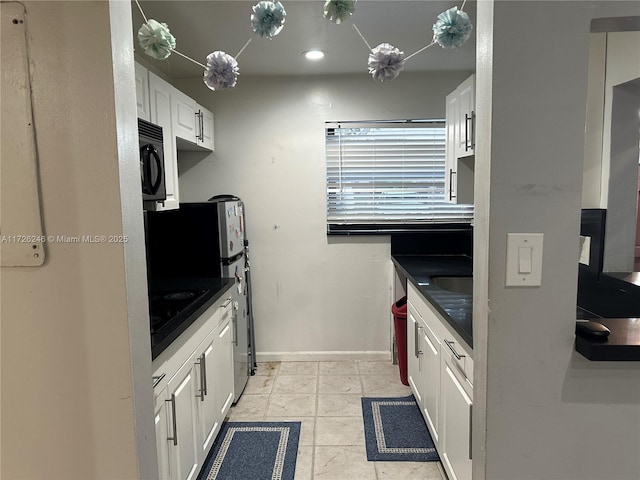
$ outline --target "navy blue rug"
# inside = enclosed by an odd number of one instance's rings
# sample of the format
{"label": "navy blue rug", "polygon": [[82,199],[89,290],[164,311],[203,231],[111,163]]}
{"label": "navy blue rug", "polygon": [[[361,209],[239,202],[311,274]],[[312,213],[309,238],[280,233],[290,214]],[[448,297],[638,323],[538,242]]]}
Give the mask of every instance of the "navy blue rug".
{"label": "navy blue rug", "polygon": [[297,453],[301,426],[301,422],[225,422],[197,479],[201,480],[294,480]]}
{"label": "navy blue rug", "polygon": [[394,398],[361,398],[362,404],[367,457],[368,461],[404,461],[421,462],[438,461],[439,457],[420,411],[413,396]]}

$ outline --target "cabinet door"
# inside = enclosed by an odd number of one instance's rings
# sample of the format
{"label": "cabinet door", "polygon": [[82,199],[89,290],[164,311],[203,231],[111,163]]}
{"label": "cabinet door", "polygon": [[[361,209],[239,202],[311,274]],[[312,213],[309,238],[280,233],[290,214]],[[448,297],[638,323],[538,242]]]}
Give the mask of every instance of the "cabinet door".
{"label": "cabinet door", "polygon": [[199,467],[199,455],[196,438],[197,429],[196,406],[196,397],[199,392],[196,377],[194,359],[194,354],[180,369],[167,385],[169,416],[170,420],[168,428],[170,436],[168,445],[170,464],[170,479],[179,480],[196,479]]}
{"label": "cabinet door", "polygon": [[197,142],[196,138],[198,135],[197,107],[195,101],[180,91],[174,89],[173,101],[172,104],[174,116],[173,121],[173,130],[174,136],[188,141],[194,144]]}
{"label": "cabinet door", "polygon": [[199,105],[197,105],[199,128],[200,130],[197,139],[197,144],[212,151],[214,150],[214,117],[213,113]]}
{"label": "cabinet door", "polygon": [[449,477],[453,480],[471,480],[472,463],[471,442],[472,400],[465,390],[463,385],[464,379],[457,371],[449,355],[443,355],[442,387],[442,448],[441,455],[444,467]]}
{"label": "cabinet door", "polygon": [[421,331],[423,327],[418,314],[413,305],[409,303],[407,311],[407,371],[409,384],[419,406],[422,410],[424,404],[423,395],[423,388],[422,381],[423,377],[421,371],[421,339],[422,335]]}
{"label": "cabinet door", "polygon": [[446,136],[445,159],[445,201],[455,203],[457,202],[457,142],[459,125],[458,124],[458,111],[459,105],[457,93],[453,92],[446,97]]}
{"label": "cabinet door", "polygon": [[175,90],[173,86],[163,80],[151,72],[149,73],[150,108],[151,118],[151,122],[163,127],[163,143],[165,174],[166,198],[165,202],[157,202],[155,210],[162,210],[175,209],[179,207],[179,194],[178,181],[177,158],[175,142],[174,136],[172,132],[172,98]]}
{"label": "cabinet door", "polygon": [[220,427],[223,419],[221,418],[217,403],[217,397],[216,392],[219,387],[217,383],[215,357],[214,351],[215,347],[216,331],[209,334],[198,351],[198,355],[196,359],[197,368],[199,391],[197,402],[200,431],[200,447],[201,459],[205,459]]}
{"label": "cabinet door", "polygon": [[421,345],[423,346],[422,360],[423,394],[423,406],[424,416],[436,446],[439,444],[439,417],[441,360],[440,343],[438,338],[427,324],[422,331]]}
{"label": "cabinet door", "polygon": [[158,458],[159,480],[169,480],[169,463],[168,440],[169,435],[168,430],[168,416],[167,389],[166,387],[155,397],[154,415],[155,421],[156,445]]}
{"label": "cabinet door", "polygon": [[473,74],[457,88],[459,103],[459,138],[457,144],[458,151],[457,156],[458,158],[474,155],[475,147],[475,77]]}
{"label": "cabinet door", "polygon": [[231,310],[228,305],[225,308],[220,326],[216,330],[216,335],[213,354],[214,355],[215,373],[217,380],[217,386],[216,391],[218,411],[221,419],[224,419],[234,399],[233,342],[233,328],[231,320]]}
{"label": "cabinet door", "polygon": [[136,94],[137,116],[147,121],[151,121],[149,95],[149,77],[148,70],[139,64],[135,62],[135,78]]}

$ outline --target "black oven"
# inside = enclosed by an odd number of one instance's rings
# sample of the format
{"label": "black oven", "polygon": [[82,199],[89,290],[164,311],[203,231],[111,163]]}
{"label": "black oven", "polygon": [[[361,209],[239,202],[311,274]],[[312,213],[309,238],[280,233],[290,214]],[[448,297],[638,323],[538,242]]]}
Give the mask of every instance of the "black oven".
{"label": "black oven", "polygon": [[151,123],[142,119],[138,119],[139,146],[140,154],[140,169],[143,201],[162,201],[166,199],[165,177],[162,127]]}

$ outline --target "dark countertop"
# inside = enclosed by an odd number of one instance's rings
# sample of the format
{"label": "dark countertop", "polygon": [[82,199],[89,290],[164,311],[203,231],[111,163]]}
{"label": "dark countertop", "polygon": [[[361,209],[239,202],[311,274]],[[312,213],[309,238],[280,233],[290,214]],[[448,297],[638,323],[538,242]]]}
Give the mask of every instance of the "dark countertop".
{"label": "dark countertop", "polygon": [[461,294],[443,290],[432,283],[431,278],[437,276],[472,276],[472,258],[465,255],[405,255],[393,254],[392,260],[398,269],[422,294],[434,307],[462,338],[470,348],[473,348],[472,313],[472,295]]}
{"label": "dark countertop", "polygon": [[587,337],[577,334],[575,343],[577,351],[590,360],[601,361],[640,361],[640,318],[599,318],[594,320],[606,326],[612,332],[604,340],[600,340]]}
{"label": "dark countertop", "polygon": [[611,331],[610,335],[603,340],[578,334],[576,336],[575,347],[577,351],[589,360],[600,361],[640,361],[640,313],[640,275],[636,272],[599,272],[591,273],[581,265],[580,269],[578,287],[578,311],[585,308],[591,315],[577,318],[589,318],[606,326]]}
{"label": "dark countertop", "polygon": [[173,278],[157,279],[150,280],[150,293],[159,294],[166,292],[174,292],[178,290],[188,290],[205,289],[209,291],[177,316],[160,331],[151,335],[152,359],[154,359],[185,331],[201,315],[222,296],[225,291],[236,282],[234,278]]}

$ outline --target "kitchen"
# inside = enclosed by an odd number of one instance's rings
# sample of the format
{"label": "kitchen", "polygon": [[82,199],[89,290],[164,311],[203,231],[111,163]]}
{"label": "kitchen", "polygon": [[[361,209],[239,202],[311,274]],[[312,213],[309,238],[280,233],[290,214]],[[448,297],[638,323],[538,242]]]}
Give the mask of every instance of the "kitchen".
{"label": "kitchen", "polygon": [[[487,263],[474,265],[474,275],[478,280],[474,294],[487,296],[490,281],[494,290],[491,297],[492,317],[500,329],[488,329],[488,310],[476,305],[473,318],[486,321],[475,329],[480,358],[479,375],[487,384],[480,390],[476,383],[476,404],[482,409],[482,392],[502,400],[485,401],[487,412],[485,461],[478,457],[487,478],[553,478],[554,471],[566,478],[633,478],[639,470],[609,443],[637,445],[637,430],[631,430],[638,415],[638,402],[633,390],[637,385],[637,367],[592,366],[572,357],[573,325],[576,267],[563,257],[571,257],[579,220],[567,221],[579,210],[581,159],[574,159],[583,147],[578,139],[580,129],[561,135],[543,128],[539,119],[545,118],[552,104],[526,105],[530,116],[522,127],[527,133],[543,131],[549,142],[521,147],[523,139],[502,123],[493,126],[493,133],[479,130],[478,134],[494,140],[491,169],[483,170],[482,185],[519,185],[521,176],[528,182],[553,186],[560,176],[569,187],[562,197],[546,198],[552,208],[539,195],[522,198],[512,190],[502,191],[500,199],[489,205],[488,189],[476,199],[476,228],[480,237],[491,241],[480,242],[474,258]],[[401,74],[392,84],[380,86],[365,74],[338,81],[332,77],[330,90],[319,79],[309,82],[294,78],[284,89],[281,79],[253,79],[241,76],[236,91],[214,93],[210,109],[216,113],[216,138],[229,138],[231,142],[216,145],[216,158],[198,163],[182,174],[195,193],[185,200],[199,200],[227,185],[241,173],[247,180],[247,187],[239,185],[232,192],[247,202],[256,277],[270,278],[274,271],[267,258],[292,254],[291,271],[276,276],[282,285],[271,283],[273,291],[256,292],[256,303],[266,308],[262,318],[278,318],[277,323],[262,333],[262,352],[354,351],[383,351],[388,348],[388,313],[390,293],[373,297],[371,291],[387,291],[392,279],[389,244],[379,237],[326,239],[324,220],[324,176],[322,128],[323,117],[317,120],[317,132],[295,127],[314,118],[328,101],[335,107],[329,120],[375,118],[367,107],[354,111],[348,106],[355,94],[362,97],[364,105],[381,92],[400,105],[384,109],[385,118],[421,118],[426,110],[443,112],[442,98],[467,76],[439,73],[424,77]],[[3,343],[3,409],[13,406],[11,419],[3,414],[3,426],[18,438],[25,438],[20,432],[28,426],[43,433],[40,439],[30,439],[35,450],[60,457],[47,463],[64,477],[71,459],[83,455],[77,471],[85,472],[85,477],[132,478],[138,457],[144,466],[144,450],[136,451],[130,412],[132,403],[120,408],[95,396],[99,392],[111,392],[110,383],[122,385],[121,390],[132,394],[135,387],[126,385],[130,366],[140,363],[114,360],[141,357],[137,348],[129,349],[130,332],[121,324],[105,333],[103,327],[118,310],[123,317],[146,314],[136,302],[124,300],[122,277],[124,269],[122,254],[104,246],[85,252],[52,245],[51,256],[72,261],[72,272],[60,271],[54,262],[37,274],[42,275],[42,285],[24,277],[25,273],[3,270],[3,314],[3,338],[12,333],[13,344]],[[60,143],[62,138],[88,138],[95,127],[83,126],[77,117],[72,128],[47,119],[69,102],[75,115],[89,115],[97,105],[109,111],[108,99],[96,98],[95,89],[105,87],[113,59],[101,56],[91,72],[84,71],[71,54],[86,58],[92,47],[105,48],[111,44],[106,6],[73,14],[69,7],[61,14],[39,4],[30,17],[34,28],[53,17],[83,32],[83,20],[95,19],[95,45],[83,45],[54,35],[61,53],[57,57],[75,66],[74,73],[84,79],[80,87],[60,69],[60,87],[44,111],[36,108],[36,120],[52,129],[51,137],[41,145],[54,148],[55,157],[70,163],[64,172],[44,164],[43,201],[48,232],[89,234],[93,231],[120,231],[122,215],[113,208],[120,203],[118,177],[113,165],[99,165],[105,171],[80,163],[80,144]],[[556,91],[575,111],[584,100],[577,91],[586,88],[579,72],[585,71],[586,46],[577,41],[586,39],[567,28],[565,48],[581,53],[567,67],[554,57],[538,58],[530,49],[552,52],[551,39],[540,39],[537,29],[553,15],[551,7],[536,7],[535,21],[517,28],[528,29],[519,37],[509,30],[509,20],[521,14],[499,1],[494,6],[493,38],[495,48],[510,68],[499,62],[493,66],[493,82],[501,87],[479,96],[478,112],[488,112],[486,102],[493,100],[493,119],[510,118],[514,110],[504,103],[518,98],[522,89],[536,89],[537,99],[550,97],[550,103],[559,101]],[[502,280],[504,248],[502,231],[544,232],[547,245],[557,245],[544,267],[553,265],[555,275],[545,280],[547,288],[514,292],[497,288]],[[53,315],[56,321],[44,326],[34,321],[28,336],[11,330],[10,314],[22,311],[17,301],[33,307],[38,315]],[[45,391],[7,372],[7,359],[22,358],[35,378],[44,380]],[[3,471],[9,478],[20,470],[16,463],[29,464],[26,453],[10,441],[3,463]],[[292,197],[298,200],[297,206],[307,214],[294,225],[301,238],[290,248],[283,243],[294,233],[287,221],[292,212],[279,210]],[[43,414],[25,415],[18,407],[26,395],[36,410],[42,411],[45,399],[61,412],[55,420]],[[617,461],[599,463],[596,458],[582,458],[579,453],[591,447],[594,432],[607,437],[597,442],[604,455]],[[61,447],[55,448],[45,441],[83,412],[74,434],[57,441]],[[103,289],[86,280],[99,278],[102,285],[119,294],[120,302],[100,300]],[[630,14],[597,4],[589,15],[603,17]],[[306,108],[288,107],[286,100],[304,95],[317,100]],[[87,392],[80,397],[84,401],[65,404],[69,397],[58,394],[75,386]],[[75,314],[76,322],[63,321],[70,306],[61,307],[57,302],[87,304]],[[131,240],[127,249],[141,242],[141,228],[125,221]],[[224,166],[222,175],[207,180],[198,170],[214,167],[215,161]],[[478,62],[478,89],[488,88],[486,64]],[[573,125],[576,117],[555,108],[556,122]],[[130,275],[140,275],[140,260],[133,255],[126,265]],[[249,111],[250,95],[240,93],[240,85],[245,91],[270,93],[253,102],[253,110]],[[104,147],[113,150],[117,131],[111,125]],[[540,78],[538,72],[552,67],[560,69],[561,76]],[[509,388],[519,378],[531,378],[532,388]],[[562,159],[563,170],[559,172],[556,164],[534,162],[536,158]],[[36,335],[36,351],[45,354],[25,359],[19,352],[30,351]],[[279,112],[292,120],[281,126],[269,119]],[[135,115],[130,107],[118,107],[131,116],[127,125],[135,131]],[[36,85],[36,98],[42,99],[50,85]],[[477,32],[487,32],[490,26],[480,21],[485,17],[478,14]],[[134,206],[133,193],[125,188],[122,201]],[[273,135],[288,129],[294,134],[273,142]],[[101,194],[99,198],[77,183],[85,181]],[[344,328],[353,328],[352,333],[360,332],[366,326],[368,335],[344,335]],[[81,359],[87,368],[73,367],[71,376],[62,373]],[[346,316],[364,321],[348,325],[337,320]],[[553,217],[536,215],[536,211],[560,210]],[[78,345],[65,357],[59,345]],[[81,320],[88,311],[100,325]],[[142,426],[147,422],[144,411],[134,417]],[[69,285],[54,283],[57,275],[63,274]],[[487,159],[488,151],[476,153],[476,162]],[[33,465],[30,476],[47,478]],[[551,452],[561,445],[565,454],[560,458]],[[547,472],[540,464],[547,454],[550,460]],[[257,155],[252,144],[270,148]],[[566,93],[566,82],[582,87]],[[104,407],[110,414],[110,420],[96,413]],[[267,195],[264,190],[270,182],[278,186]],[[405,94],[411,87],[420,103]],[[248,125],[249,135],[238,130],[238,125]],[[314,343],[313,338],[326,339],[327,346]],[[295,309],[296,317],[277,315]],[[481,350],[490,337],[491,352]],[[604,468],[618,463],[619,473]],[[41,36],[33,38],[36,55]],[[598,428],[599,421],[611,426],[611,430]],[[489,214],[501,224],[487,224]],[[536,42],[522,38],[527,30]],[[332,91],[329,99],[322,96],[323,89]],[[112,368],[109,376],[103,376],[107,365]],[[133,172],[135,162],[123,166]],[[99,172],[103,174],[99,183],[93,180]],[[370,318],[378,319],[372,332]],[[95,258],[96,250],[104,254],[104,258]],[[56,299],[49,297],[54,284]],[[200,78],[189,82],[200,87]],[[113,441],[124,447],[114,450]],[[530,340],[545,335],[539,343]],[[270,101],[275,100],[279,107],[274,109]],[[526,216],[532,224],[519,221]],[[254,191],[260,201],[251,200]],[[518,316],[519,322],[505,321]],[[53,400],[46,391],[56,392]],[[244,156],[246,164],[235,160]],[[100,208],[108,200],[110,208]],[[126,93],[132,98],[131,84]],[[318,88],[321,96],[312,96]],[[131,51],[125,44],[121,51]],[[150,377],[150,370],[140,375]],[[540,317],[549,318],[541,324]],[[83,86],[90,81],[91,89]]]}

